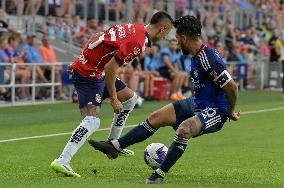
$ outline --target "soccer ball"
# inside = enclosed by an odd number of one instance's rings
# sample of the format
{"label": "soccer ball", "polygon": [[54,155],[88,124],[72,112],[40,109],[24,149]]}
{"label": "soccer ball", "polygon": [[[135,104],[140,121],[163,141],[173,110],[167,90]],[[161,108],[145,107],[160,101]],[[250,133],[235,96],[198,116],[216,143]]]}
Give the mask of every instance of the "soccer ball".
{"label": "soccer ball", "polygon": [[164,160],[166,156],[168,149],[164,144],[160,143],[153,143],[149,145],[148,145],[144,151],[144,160],[148,166],[155,170],[160,167],[161,164]]}

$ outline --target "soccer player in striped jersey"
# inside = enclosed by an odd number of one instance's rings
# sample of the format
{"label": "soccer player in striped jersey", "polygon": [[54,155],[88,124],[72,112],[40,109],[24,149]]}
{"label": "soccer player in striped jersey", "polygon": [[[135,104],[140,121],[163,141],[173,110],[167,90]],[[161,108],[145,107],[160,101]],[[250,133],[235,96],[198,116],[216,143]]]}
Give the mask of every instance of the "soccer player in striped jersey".
{"label": "soccer player in striped jersey", "polygon": [[[81,176],[72,170],[70,163],[73,156],[84,143],[100,126],[100,122],[99,113],[101,104],[104,99],[110,98],[110,102],[115,112],[110,133],[108,139],[110,140],[119,138],[129,114],[133,109],[136,103],[137,97],[134,92],[127,87],[123,82],[116,77],[117,69],[123,64],[131,62],[134,58],[139,56],[146,48],[151,47],[151,42],[156,42],[165,37],[171,31],[173,24],[171,16],[164,12],[157,12],[152,17],[149,25],[145,26],[139,24],[131,23],[116,25],[110,28],[106,31],[91,38],[83,50],[80,56],[69,67],[69,72],[72,72],[72,77],[74,85],[78,95],[78,100],[79,106],[83,119],[79,126],[75,129],[60,156],[51,163],[51,168],[57,172],[61,173],[68,176],[79,177]],[[129,150],[121,150],[119,153],[127,156],[135,154]]]}
{"label": "soccer player in striped jersey", "polygon": [[226,120],[229,119],[236,121],[240,118],[240,113],[234,111],[236,101],[238,92],[237,85],[226,70],[226,66],[216,50],[206,47],[201,40],[201,24],[199,20],[192,16],[184,16],[173,22],[176,29],[176,36],[182,50],[185,55],[192,55],[192,59],[190,75],[194,86],[194,96],[190,98],[172,103],[165,106],[151,114],[146,120],[130,131],[125,135],[117,140],[107,141],[100,141],[90,140],[89,142],[95,149],[99,150],[107,155],[111,158],[116,158],[120,150],[134,144],[145,140],[151,136],[161,127],[168,126],[172,126],[176,134],[165,158],[161,165],[145,182],[149,184],[159,184],[163,182],[165,175],[176,162],[183,154],[188,145],[189,139],[200,136],[204,134],[213,133],[221,130]]}

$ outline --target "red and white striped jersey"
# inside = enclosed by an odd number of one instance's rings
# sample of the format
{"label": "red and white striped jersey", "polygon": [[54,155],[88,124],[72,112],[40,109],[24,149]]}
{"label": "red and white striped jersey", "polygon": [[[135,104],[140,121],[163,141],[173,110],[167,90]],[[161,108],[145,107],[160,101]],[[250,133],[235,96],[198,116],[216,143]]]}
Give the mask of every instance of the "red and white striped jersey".
{"label": "red and white striped jersey", "polygon": [[102,78],[102,74],[104,70],[104,66],[114,57],[119,65],[130,62],[136,57],[140,55],[146,48],[152,46],[148,35],[145,29],[144,25],[137,24],[131,23],[126,24],[115,25],[100,35],[91,38],[83,49],[81,55],[75,59],[74,63],[72,64],[72,68],[76,70],[78,73],[84,77]]}

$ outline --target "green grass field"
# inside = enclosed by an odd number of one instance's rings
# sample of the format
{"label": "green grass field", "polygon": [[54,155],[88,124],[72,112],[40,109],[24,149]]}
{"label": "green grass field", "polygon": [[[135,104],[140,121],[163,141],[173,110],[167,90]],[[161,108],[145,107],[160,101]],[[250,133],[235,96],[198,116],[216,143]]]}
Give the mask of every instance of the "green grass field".
{"label": "green grass field", "polygon": [[[177,163],[166,177],[164,187],[284,187],[284,103],[280,98],[280,93],[268,92],[242,92],[239,97],[237,109],[245,112],[283,107],[275,111],[255,112],[242,115],[240,122],[228,122],[224,128],[219,133],[207,135],[191,140],[188,148],[184,155]],[[131,158],[119,158],[115,160],[110,160],[100,153],[93,149],[86,143],[71,162],[73,167],[83,178],[68,178],[54,173],[49,167],[50,163],[60,154],[70,135],[59,136],[8,142],[0,142],[0,187],[134,187],[148,187],[144,183],[146,178],[153,172],[143,161],[143,152],[145,147],[152,142],[161,142],[170,146],[175,132],[169,128],[160,129],[152,138],[129,148],[136,152],[135,157]],[[58,133],[70,132],[80,123],[80,115],[76,104],[63,104],[0,108],[0,140]],[[145,103],[143,108],[134,110],[127,124],[132,125],[143,121],[151,112],[168,103],[168,101]],[[102,113],[101,129],[109,127],[112,119],[112,108],[108,105],[103,105]],[[98,140],[106,140],[109,131],[98,131],[92,137]],[[94,168],[98,173],[93,173]],[[124,133],[131,129],[127,128]]]}

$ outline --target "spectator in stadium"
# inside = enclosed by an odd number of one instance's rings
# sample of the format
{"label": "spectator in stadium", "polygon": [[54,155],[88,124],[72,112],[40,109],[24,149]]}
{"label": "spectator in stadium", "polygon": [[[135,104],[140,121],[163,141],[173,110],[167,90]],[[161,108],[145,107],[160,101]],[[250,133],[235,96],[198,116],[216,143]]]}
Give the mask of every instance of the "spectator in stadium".
{"label": "spectator in stadium", "polygon": [[271,64],[272,63],[278,62],[279,56],[277,54],[275,47],[276,42],[279,36],[278,30],[274,28],[272,31],[272,35],[268,42],[270,50],[270,56],[269,60]]}
{"label": "spectator in stadium", "polygon": [[180,71],[184,74],[184,81],[181,90],[183,95],[187,98],[192,96],[192,90],[190,78],[191,62],[191,56],[187,55],[183,55],[181,51],[180,54],[178,61],[178,67]]}
{"label": "spectator in stadium", "polygon": [[[150,100],[155,99],[154,96],[154,78],[160,76],[159,72],[157,70],[156,72],[156,67],[159,63],[160,59],[160,46],[156,44],[149,49],[147,49],[147,52],[144,58],[143,66],[142,69],[150,75],[150,77],[149,91],[148,95],[146,94],[150,98],[145,97],[146,100]],[[144,96],[146,92],[144,89]]]}
{"label": "spectator in stadium", "polygon": [[276,42],[276,49],[277,55],[281,56],[280,57],[280,59],[282,66],[282,89],[283,95],[282,97],[284,101],[284,29],[281,33],[279,38]]}
{"label": "spectator in stadium", "polygon": [[82,18],[84,17],[84,0],[76,0],[75,5],[75,15],[79,15],[81,19]]}
{"label": "spectator in stadium", "polygon": [[[25,63],[43,63],[43,59],[38,49],[36,48],[35,43],[36,39],[36,35],[32,34],[28,34],[27,37],[27,46],[26,44],[23,48],[23,52],[25,53]],[[44,76],[43,67],[39,66],[36,66],[36,68],[37,82],[42,81],[40,82],[48,83],[48,81],[46,77]],[[37,95],[39,91],[40,90],[37,90]]]}
{"label": "spectator in stadium", "polygon": [[235,42],[235,33],[234,28],[232,24],[229,24],[227,27],[227,33],[225,39],[225,46],[229,51],[229,53],[231,49],[232,49]]}
{"label": "spectator in stadium", "polygon": [[184,74],[180,71],[179,71],[176,63],[178,59],[178,56],[176,52],[177,48],[178,48],[176,39],[172,39],[169,43],[168,47],[161,50],[160,57],[160,62],[157,64],[156,69],[160,74],[163,77],[173,81],[171,90],[171,94],[170,99],[173,100],[180,100],[186,98],[182,95],[180,90],[183,84],[184,78]]}
{"label": "spectator in stadium", "polygon": [[243,64],[246,63],[245,57],[240,51],[240,46],[236,44],[233,46],[232,47],[231,53],[230,51],[227,58],[227,62],[232,62],[239,63]]}
{"label": "spectator in stadium", "polygon": [[[44,35],[42,39],[42,44],[39,48],[39,51],[43,59],[43,62],[48,63],[56,63],[58,62],[57,59],[54,49],[51,45],[51,41],[48,35]],[[60,83],[61,83],[61,77],[62,67],[60,66],[55,66],[55,82]],[[66,100],[67,98],[63,91],[62,85],[58,86],[57,85],[57,90],[58,96],[57,94],[57,99],[62,100]],[[48,67],[44,67],[44,74],[47,79],[48,77],[48,80],[51,80],[51,73],[52,67],[50,66],[46,66]]]}
{"label": "spectator in stadium", "polygon": [[[5,49],[4,51],[9,58],[9,62],[12,63],[22,63],[23,65],[17,66],[15,74],[17,80],[20,80],[20,83],[23,84],[28,84],[30,81],[30,71],[24,65],[24,62],[25,54],[21,54],[19,50],[19,44],[20,40],[19,36],[18,36],[13,35],[8,38],[8,44]],[[19,89],[20,93],[20,98],[24,100],[30,100],[30,95],[29,88],[27,87],[22,87]],[[12,70],[11,67],[7,67],[6,70],[9,76],[10,75]]]}
{"label": "spectator in stadium", "polygon": [[50,1],[50,0],[48,1],[49,11],[49,15],[54,16],[61,16],[66,14],[71,15],[72,15],[72,11],[73,7],[72,1],[68,0],[52,0]]}
{"label": "spectator in stadium", "polygon": [[[6,49],[7,44],[7,40],[4,38],[0,38],[0,63],[5,63],[9,62],[9,58],[4,51],[5,47]],[[0,70],[3,74],[2,76],[0,73],[0,76],[3,78],[0,78],[3,82],[1,83],[0,84],[3,84],[7,82],[10,78],[10,77],[7,71],[6,71],[4,66],[0,66]],[[6,92],[7,92],[6,88],[0,87],[0,103],[5,102],[6,98]]]}
{"label": "spectator in stadium", "polygon": [[43,0],[28,0],[27,5],[25,9],[25,15],[37,15],[39,11],[41,6],[42,6]]}
{"label": "spectator in stadium", "polygon": [[79,43],[79,46],[83,47],[88,40],[88,37],[87,39],[86,34],[88,34],[88,32],[89,32],[87,28],[82,26],[81,23],[81,21],[80,16],[76,16],[76,14],[73,18],[73,22],[70,27],[72,33],[73,41],[74,43],[74,39],[76,43]]}
{"label": "spectator in stadium", "polygon": [[57,35],[58,39],[66,41],[70,40],[72,35],[70,27],[67,20],[66,19],[62,19],[60,22],[60,24]]}
{"label": "spectator in stadium", "polygon": [[90,18],[92,19],[88,19],[87,22],[87,28],[95,31],[96,29],[97,31],[98,25],[98,21],[94,18]]}
{"label": "spectator in stadium", "polygon": [[48,34],[51,39],[54,40],[55,40],[58,32],[58,28],[56,27],[54,23],[54,20],[50,15],[47,19],[46,25],[44,26],[43,31],[44,34]]}
{"label": "spectator in stadium", "polygon": [[160,54],[160,46],[158,45],[154,45],[149,49],[148,50],[149,52],[147,54],[144,59],[144,70],[146,71],[150,71],[154,73],[155,75],[159,76],[159,74],[156,70],[156,67],[159,63],[160,57],[159,52]]}
{"label": "spectator in stadium", "polygon": [[8,14],[16,14],[18,13],[19,15],[23,15],[24,9],[24,0],[10,0],[5,2],[8,4],[6,4],[7,8],[6,10]]}

